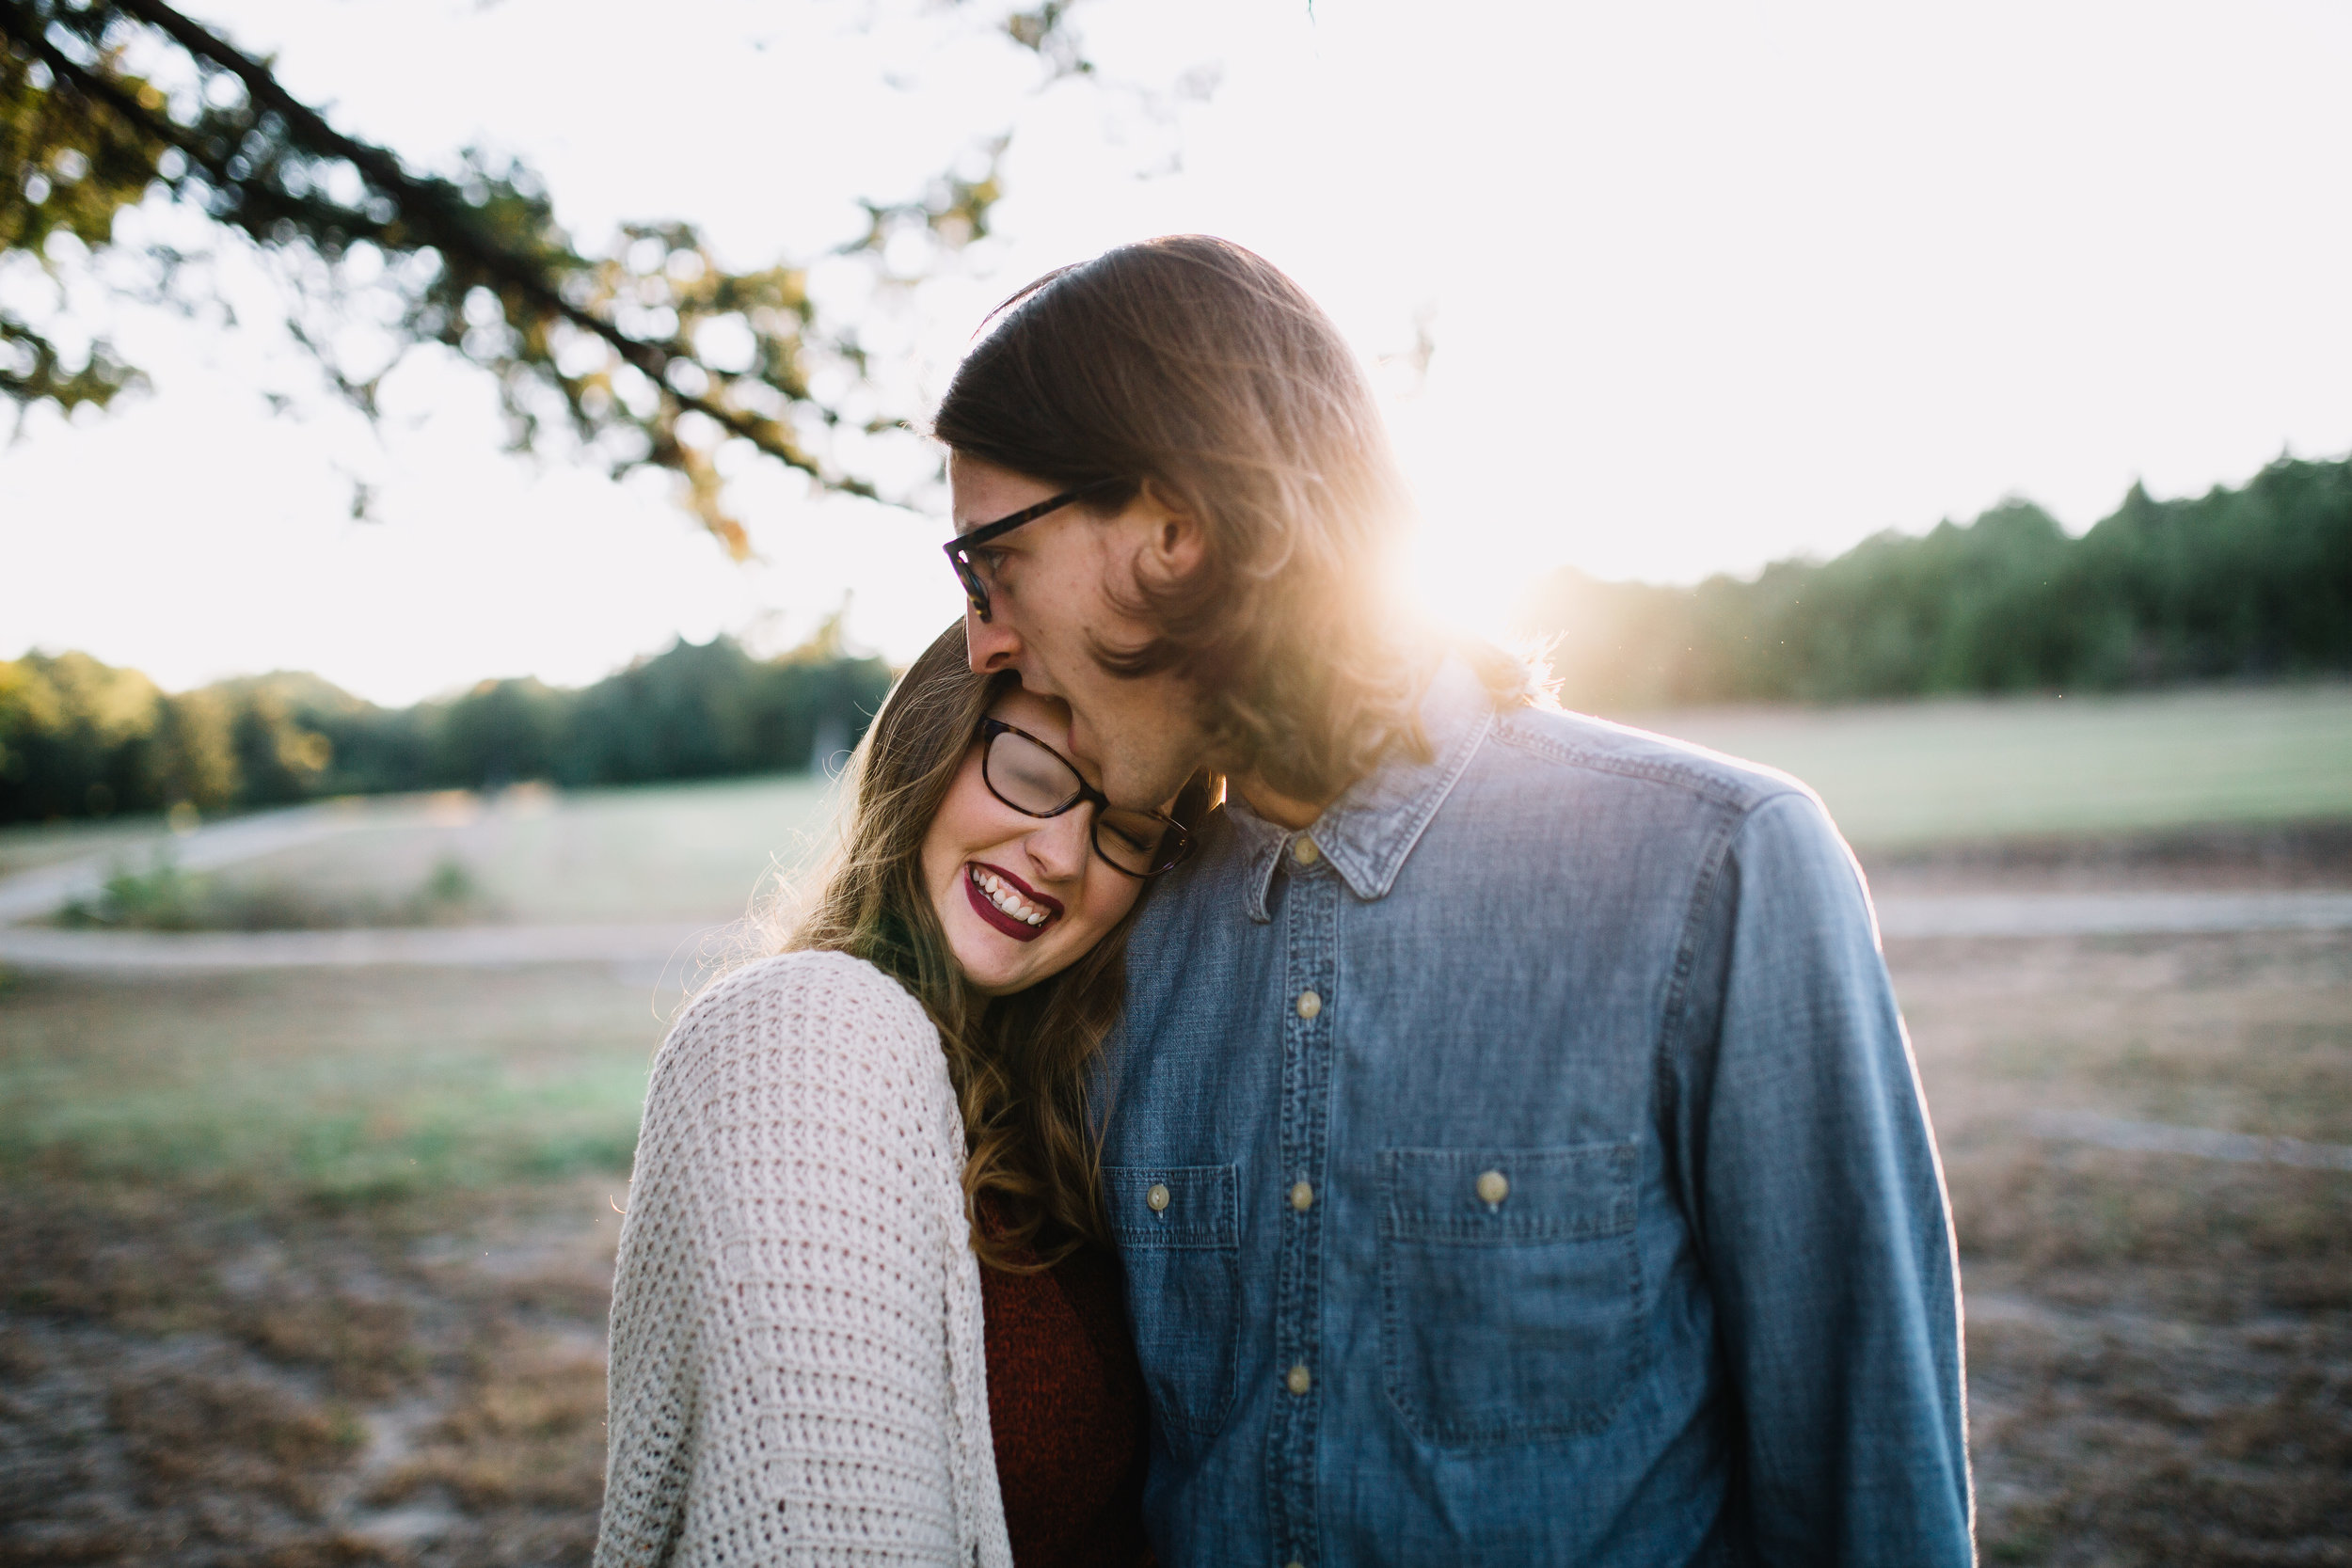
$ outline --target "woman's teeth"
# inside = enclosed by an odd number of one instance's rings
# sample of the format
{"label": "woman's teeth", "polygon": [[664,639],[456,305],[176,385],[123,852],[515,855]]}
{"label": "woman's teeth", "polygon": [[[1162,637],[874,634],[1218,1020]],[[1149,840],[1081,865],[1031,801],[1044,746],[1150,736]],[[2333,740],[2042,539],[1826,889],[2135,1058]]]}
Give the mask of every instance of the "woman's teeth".
{"label": "woman's teeth", "polygon": [[975,865],[970,872],[972,879],[1000,911],[1033,927],[1041,926],[1049,918],[1048,911],[1026,903],[1000,878]]}

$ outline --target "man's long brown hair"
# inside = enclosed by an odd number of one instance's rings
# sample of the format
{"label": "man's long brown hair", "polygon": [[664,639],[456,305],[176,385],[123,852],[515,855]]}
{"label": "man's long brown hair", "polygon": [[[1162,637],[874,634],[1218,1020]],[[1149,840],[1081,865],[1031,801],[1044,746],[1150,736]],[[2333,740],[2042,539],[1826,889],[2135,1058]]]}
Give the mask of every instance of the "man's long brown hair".
{"label": "man's long brown hair", "polygon": [[961,362],[934,420],[934,434],[953,451],[1062,489],[1114,480],[1090,509],[1112,515],[1147,485],[1202,529],[1203,565],[1178,583],[1136,584],[1128,598],[1155,634],[1138,646],[1095,646],[1096,660],[1117,675],[1176,670],[1201,697],[1213,755],[1295,800],[1329,800],[1399,739],[1419,748],[1413,707],[1441,649],[1397,612],[1390,594],[1393,556],[1412,509],[1370,385],[1334,325],[1308,295],[1271,263],[1240,246],[1207,236],[1176,236],[1128,245],[1038,279],[999,308],[993,328]]}
{"label": "man's long brown hair", "polygon": [[[963,1177],[976,1252],[990,1266],[1019,1272],[1053,1264],[1084,1240],[1106,1241],[1100,1205],[1098,1122],[1089,1116],[1089,1090],[1102,1044],[1116,1022],[1123,997],[1124,948],[1134,911],[1068,969],[1014,995],[991,999],[972,988],[956,963],[923,877],[923,841],[975,740],[979,721],[1011,682],[1011,676],[971,673],[961,621],[939,637],[898,681],[851,758],[846,780],[850,792],[838,843],[811,896],[775,944],[783,950],[831,949],[864,958],[894,976],[919,1001],[940,1032],[970,1151]],[[1197,780],[1177,804],[1180,820],[1194,821],[1206,805],[1205,780]],[[980,1224],[977,1210],[985,1194],[991,1224]]]}

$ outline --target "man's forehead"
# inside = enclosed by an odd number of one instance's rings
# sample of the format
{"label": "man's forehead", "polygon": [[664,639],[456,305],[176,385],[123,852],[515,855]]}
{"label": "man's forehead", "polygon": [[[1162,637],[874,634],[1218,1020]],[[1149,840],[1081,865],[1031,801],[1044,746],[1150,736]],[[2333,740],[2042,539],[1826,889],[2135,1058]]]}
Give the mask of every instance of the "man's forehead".
{"label": "man's forehead", "polygon": [[959,454],[951,454],[948,467],[953,526],[959,536],[1047,499],[1055,493],[1052,486],[995,466]]}

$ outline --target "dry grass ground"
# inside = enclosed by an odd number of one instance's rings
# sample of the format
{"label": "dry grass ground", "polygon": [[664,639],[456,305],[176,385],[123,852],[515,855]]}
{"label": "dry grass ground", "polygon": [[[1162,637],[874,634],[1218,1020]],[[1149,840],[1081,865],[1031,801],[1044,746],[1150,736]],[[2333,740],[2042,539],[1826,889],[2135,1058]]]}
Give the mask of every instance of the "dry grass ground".
{"label": "dry grass ground", "polygon": [[259,974],[139,983],[17,975],[0,997],[0,1563],[572,1562],[585,1558],[601,1488],[604,1316],[628,1150],[660,1021],[644,979],[577,968],[501,973]]}
{"label": "dry grass ground", "polygon": [[[491,973],[262,974],[148,982],[16,975],[0,999],[0,1563],[522,1563],[581,1561],[600,1489],[603,1313],[629,1137],[662,1006],[646,977],[576,968]],[[1918,942],[1889,951],[1943,1143],[1963,1251],[1983,1548],[1989,1562],[2060,1564],[2352,1564],[2352,1173],[2120,1152],[2054,1136],[2047,1117],[2067,1111],[2352,1144],[2352,933],[2146,940]],[[2041,864],[1952,857],[1880,867],[1881,885],[1964,885],[2026,877],[2200,885],[2308,879],[2316,841],[2298,841],[2266,872],[2260,845],[2223,837],[2164,860],[2139,851]]]}
{"label": "dry grass ground", "polygon": [[2232,1565],[2352,1563],[2352,1172],[2111,1150],[2037,1133],[2070,1111],[2332,1143],[2352,1143],[2352,934],[2299,933],[2185,939],[1910,943],[1890,952],[1938,1125],[1963,1255],[1973,1417],[1985,1556],[1994,1562]]}

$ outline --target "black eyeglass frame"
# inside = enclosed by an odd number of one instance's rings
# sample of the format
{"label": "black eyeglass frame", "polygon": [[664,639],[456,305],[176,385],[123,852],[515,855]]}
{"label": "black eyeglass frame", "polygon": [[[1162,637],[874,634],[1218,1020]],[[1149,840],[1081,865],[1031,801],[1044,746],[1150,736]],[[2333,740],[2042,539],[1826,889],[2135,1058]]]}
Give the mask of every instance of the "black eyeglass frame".
{"label": "black eyeglass frame", "polygon": [[[982,749],[982,781],[993,798],[1024,816],[1046,820],[1066,814],[1083,804],[1092,803],[1098,808],[1089,831],[1089,844],[1097,857],[1120,874],[1138,879],[1148,879],[1174,869],[1187,858],[1194,845],[1191,832],[1173,816],[1159,811],[1139,812],[1163,827],[1161,863],[1140,873],[1120,864],[1104,851],[1098,841],[1105,810],[1116,809],[1105,796],[1086,783],[1073,763],[1055,748],[1019,726],[990,717],[981,718],[976,736]],[[1077,786],[1073,794],[1051,811],[1034,812],[1009,800],[997,787],[989,774],[990,757],[996,736],[1009,732],[1036,745],[1068,768]]]}
{"label": "black eyeglass frame", "polygon": [[1026,508],[971,530],[944,544],[943,548],[977,618],[985,625],[992,621],[992,609],[986,585],[970,553],[1025,525],[1089,496],[1129,483],[1114,478],[1096,481],[1054,496]]}

